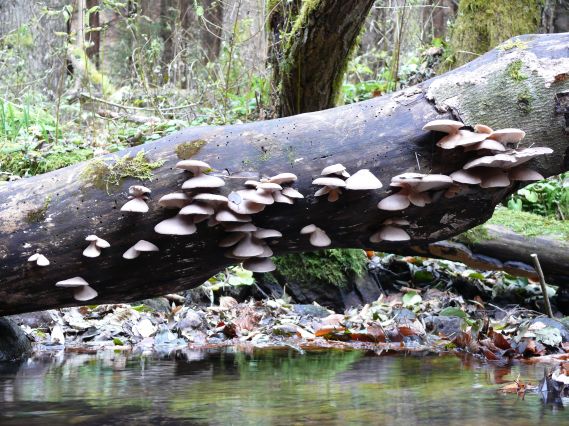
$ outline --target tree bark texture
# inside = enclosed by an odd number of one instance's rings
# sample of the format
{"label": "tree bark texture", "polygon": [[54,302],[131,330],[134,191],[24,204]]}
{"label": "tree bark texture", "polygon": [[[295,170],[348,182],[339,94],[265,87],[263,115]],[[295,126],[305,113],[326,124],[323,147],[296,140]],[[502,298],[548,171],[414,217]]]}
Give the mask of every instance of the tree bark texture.
{"label": "tree bark texture", "polygon": [[[116,186],[101,188],[85,163],[0,187],[0,315],[79,304],[68,289],[56,288],[54,283],[79,275],[98,291],[99,296],[88,303],[131,301],[197,286],[233,261],[224,257],[217,243],[224,235],[223,230],[200,223],[196,234],[182,237],[159,235],[152,230],[158,222],[176,213],[159,207],[156,200],[168,193],[178,191],[188,175],[175,167],[180,151],[210,164],[214,174],[223,177],[226,183],[220,192],[225,195],[242,188],[244,181],[291,171],[299,177],[295,187],[306,196],[292,205],[276,204],[253,216],[254,225],[279,230],[284,235],[271,247],[275,254],[314,250],[300,228],[312,223],[325,230],[333,242],[330,247],[358,247],[390,252],[404,252],[406,248],[447,239],[488,220],[497,204],[520,185],[485,190],[471,185],[453,199],[442,197],[422,208],[412,206],[401,212],[380,211],[375,205],[389,194],[390,177],[406,172],[439,173],[448,174],[461,168],[474,154],[457,150],[442,150],[435,145],[442,135],[421,130],[426,121],[444,118],[459,119],[470,126],[480,122],[494,128],[519,127],[527,132],[523,145],[550,146],[555,153],[532,161],[531,165],[546,177],[569,169],[569,79],[568,34],[520,36],[523,48],[497,49],[456,70],[406,90],[372,100],[323,111],[274,120],[239,125],[189,128],[149,144],[106,157],[110,164],[118,157],[131,156],[143,150],[149,161],[163,160],[164,164],[155,170],[152,183],[126,179]],[[372,191],[345,191],[335,204],[313,194],[317,188],[311,184],[325,166],[341,162],[351,173],[367,167],[384,183],[383,189]],[[403,217],[409,221],[410,242],[370,244],[369,238],[386,218]],[[128,186],[143,183],[153,190],[148,214],[122,213],[119,208],[127,201]],[[159,253],[146,253],[133,260],[124,260],[121,254],[142,238],[159,246]],[[112,244],[95,259],[82,256],[88,234],[95,234]],[[52,265],[41,268],[26,261],[35,251],[47,255]],[[532,95],[531,110],[519,107],[519,92]],[[511,64],[520,62],[524,80],[511,79]]]}
{"label": "tree bark texture", "polygon": [[[289,33],[282,32],[280,27],[273,27],[273,49],[278,47],[280,59],[275,82],[279,87],[278,116],[289,116],[305,112],[320,111],[334,106],[349,57],[374,0],[319,0],[304,0]],[[286,16],[278,19],[275,14],[269,22],[273,25],[287,26]],[[275,44],[275,33],[280,31],[278,45]],[[296,7],[294,1],[289,11],[294,14]],[[274,51],[270,56],[275,56]]]}

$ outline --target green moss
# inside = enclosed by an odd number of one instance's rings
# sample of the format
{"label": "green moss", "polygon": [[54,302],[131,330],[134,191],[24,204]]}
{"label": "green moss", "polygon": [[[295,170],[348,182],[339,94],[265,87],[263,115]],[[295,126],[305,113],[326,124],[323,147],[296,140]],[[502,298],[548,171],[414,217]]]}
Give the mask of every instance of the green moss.
{"label": "green moss", "polygon": [[508,51],[517,48],[523,50],[527,49],[528,45],[527,43],[517,39],[510,39],[503,43],[498,46],[497,49],[505,51]]}
{"label": "green moss", "polygon": [[127,155],[123,157],[115,157],[115,160],[109,163],[101,159],[97,159],[90,162],[84,169],[81,174],[81,178],[85,181],[91,183],[96,187],[108,191],[110,186],[118,186],[124,178],[130,177],[141,180],[152,180],[153,176],[153,170],[163,165],[164,161],[149,162],[145,155],[144,151],[140,150],[133,158]]}
{"label": "green moss", "polygon": [[546,235],[551,236],[555,236],[565,241],[569,241],[569,221],[559,221],[555,219],[542,216],[530,213],[513,211],[503,207],[500,207],[495,210],[493,217],[487,223],[505,227],[521,235],[528,237],[536,237]]}
{"label": "green moss", "polygon": [[534,99],[529,90],[529,89],[525,88],[523,91],[518,94],[517,99],[517,106],[520,111],[525,114],[529,114],[531,112],[532,108],[532,103]]}
{"label": "green moss", "polygon": [[177,145],[175,151],[179,159],[186,160],[191,158],[200,151],[200,150],[207,142],[201,139],[197,139],[195,140]]}
{"label": "green moss", "polygon": [[356,277],[360,276],[364,273],[367,260],[364,250],[359,249],[331,249],[314,252],[306,253],[295,253],[277,257],[274,259],[277,266],[277,272],[286,278],[293,281],[304,282],[317,285],[333,285],[339,287],[343,287]]}
{"label": "green moss", "polygon": [[492,238],[483,224],[479,226],[466,231],[453,239],[466,245],[475,244],[492,239]]}
{"label": "green moss", "polygon": [[[541,21],[541,6],[544,0],[460,0],[459,5],[459,10],[451,36],[450,45],[455,57],[453,65],[458,66],[472,60],[510,38],[522,34],[528,34],[537,32]],[[505,50],[522,46],[517,40],[501,45],[500,49]]]}
{"label": "green moss", "polygon": [[527,76],[522,72],[522,68],[523,64],[521,60],[516,60],[511,63],[507,67],[506,71],[509,77],[513,80],[517,82],[523,81],[523,80],[527,79]]}
{"label": "green moss", "polygon": [[27,223],[37,223],[42,221],[46,219],[46,214],[50,204],[51,200],[51,196],[47,196],[44,201],[44,204],[39,208],[31,211],[27,213],[26,218]]}

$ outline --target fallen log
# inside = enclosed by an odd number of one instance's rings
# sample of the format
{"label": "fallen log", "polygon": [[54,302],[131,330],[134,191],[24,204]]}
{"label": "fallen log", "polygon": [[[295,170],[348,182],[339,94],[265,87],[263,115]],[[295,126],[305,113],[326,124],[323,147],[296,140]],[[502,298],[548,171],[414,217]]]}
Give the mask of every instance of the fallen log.
{"label": "fallen log", "polygon": [[[446,239],[486,221],[500,201],[521,185],[515,182],[506,187],[485,189],[473,185],[463,186],[454,199],[433,193],[435,201],[423,207],[411,206],[400,212],[378,210],[377,203],[388,196],[391,177],[407,172],[451,174],[477,155],[460,149],[442,150],[435,145],[443,133],[422,131],[423,124],[436,119],[455,119],[472,126],[481,123],[497,128],[519,127],[527,132],[522,146],[538,145],[552,148],[554,154],[532,160],[532,166],[546,177],[569,169],[569,60],[567,49],[569,34],[525,35],[454,71],[396,94],[328,110],[275,120],[230,126],[189,128],[146,145],[129,149],[94,163],[81,164],[0,187],[0,315],[4,315],[80,304],[69,289],[54,286],[56,282],[80,276],[99,294],[89,304],[137,300],[194,287],[236,260],[226,258],[218,243],[226,235],[221,227],[198,224],[198,232],[184,237],[156,234],[153,227],[176,212],[158,206],[157,200],[165,194],[178,191],[189,174],[174,167],[180,159],[189,158],[207,161],[225,184],[219,192],[225,195],[243,188],[244,181],[291,171],[299,177],[294,187],[306,196],[292,204],[273,204],[252,217],[254,224],[261,227],[279,230],[284,235],[270,246],[275,254],[315,249],[299,230],[311,223],[325,230],[331,241],[330,247],[359,247],[391,252]],[[318,188],[311,184],[324,167],[340,162],[351,172],[369,168],[383,183],[383,188],[372,191],[345,191],[336,203],[313,195]],[[370,243],[369,239],[385,220],[396,217],[408,220],[410,241]],[[141,183],[153,189],[147,214],[120,212],[128,197],[127,187]],[[91,258],[81,255],[91,233],[111,243],[99,257]],[[161,249],[128,261],[121,256],[139,240],[148,240]],[[36,252],[45,255],[51,263],[43,268],[26,260]],[[149,182],[123,176],[151,177]]]}

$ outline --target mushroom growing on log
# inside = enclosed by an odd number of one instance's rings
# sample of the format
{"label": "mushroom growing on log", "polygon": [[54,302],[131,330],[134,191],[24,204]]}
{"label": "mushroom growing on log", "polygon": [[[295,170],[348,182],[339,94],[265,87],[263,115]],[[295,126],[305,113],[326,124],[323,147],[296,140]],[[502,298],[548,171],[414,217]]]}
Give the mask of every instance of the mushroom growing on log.
{"label": "mushroom growing on log", "polygon": [[[337,108],[275,120],[237,125],[189,128],[143,146],[131,148],[117,154],[121,157],[135,155],[142,150],[149,161],[163,160],[163,165],[155,169],[151,189],[156,199],[180,191],[188,173],[176,171],[176,146],[198,140],[203,141],[194,157],[207,162],[214,170],[223,171],[224,186],[215,188],[222,197],[242,189],[244,182],[288,170],[298,176],[294,186],[305,198],[296,199],[294,204],[273,203],[254,215],[254,226],[278,230],[284,235],[270,246],[275,254],[314,249],[307,237],[298,234],[305,224],[314,223],[326,230],[332,242],[331,247],[358,247],[405,254],[413,247],[447,239],[488,220],[497,204],[526,183],[513,181],[506,187],[482,188],[478,185],[465,185],[450,198],[433,194],[431,202],[423,207],[409,206],[403,215],[413,228],[408,241],[369,243],[369,236],[394,213],[377,209],[376,205],[389,194],[386,188],[368,191],[345,191],[334,204],[315,198],[312,180],[328,165],[341,162],[348,170],[367,169],[383,183],[405,173],[452,174],[478,156],[477,151],[439,148],[436,143],[446,134],[422,129],[426,122],[442,119],[464,123],[471,128],[479,122],[496,129],[519,128],[526,132],[524,143],[552,148],[553,154],[536,157],[526,165],[547,177],[569,169],[569,60],[568,56],[569,34],[549,34],[518,37],[526,47],[492,51],[458,69],[397,93]],[[97,293],[96,303],[132,301],[195,287],[237,260],[225,258],[218,244],[227,235],[220,226],[208,227],[206,222],[196,223],[157,203],[150,203],[147,214],[120,212],[127,187],[148,183],[126,178],[119,186],[100,187],[85,162],[34,178],[23,179],[0,186],[0,315],[77,305],[74,295],[54,286],[70,276],[82,276]],[[509,65],[520,62],[526,77],[522,85],[532,93],[535,109],[518,108],[519,83],[508,76]],[[82,256],[86,231],[102,235],[111,243],[104,255],[92,260]],[[150,240],[162,249],[141,261],[124,260],[122,254],[140,240]],[[26,261],[34,252],[48,253],[52,265],[38,269]],[[173,196],[181,208],[189,202],[183,196]],[[153,231],[160,222],[165,229],[159,234]],[[112,155],[103,159],[111,163]]]}

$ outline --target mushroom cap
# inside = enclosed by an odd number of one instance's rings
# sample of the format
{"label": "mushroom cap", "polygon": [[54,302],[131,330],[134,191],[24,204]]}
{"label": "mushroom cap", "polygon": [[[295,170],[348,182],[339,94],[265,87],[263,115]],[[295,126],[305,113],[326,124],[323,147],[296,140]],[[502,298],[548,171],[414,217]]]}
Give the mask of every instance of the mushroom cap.
{"label": "mushroom cap", "polygon": [[257,230],[258,228],[253,224],[249,222],[250,223],[229,223],[223,224],[223,227],[226,232],[252,232]]}
{"label": "mushroom cap", "polygon": [[450,176],[453,180],[455,182],[466,184],[480,184],[482,180],[475,171],[469,171],[460,169],[450,174]]}
{"label": "mushroom cap", "polygon": [[283,195],[281,191],[276,191],[272,193],[274,201],[278,203],[283,203],[292,205],[294,202],[292,199],[284,195]]}
{"label": "mushroom cap", "polygon": [[483,141],[476,144],[465,147],[465,151],[480,150],[484,149],[488,150],[497,151],[506,151],[506,148],[502,143],[492,139],[487,139]]}
{"label": "mushroom cap", "polygon": [[221,187],[225,185],[225,181],[218,177],[206,174],[200,174],[185,181],[182,186],[182,189],[208,188],[217,188]]}
{"label": "mushroom cap", "polygon": [[28,260],[30,262],[36,262],[40,255],[39,253],[35,253],[29,257]]}
{"label": "mushroom cap", "polygon": [[269,182],[262,182],[257,185],[257,189],[260,189],[265,191],[272,192],[279,190],[279,191],[282,190],[282,186],[278,184]]}
{"label": "mushroom cap", "polygon": [[474,127],[475,132],[480,133],[484,133],[489,134],[493,133],[493,129],[490,127],[486,125],[480,124],[476,124]]}
{"label": "mushroom cap", "polygon": [[176,168],[183,169],[191,172],[195,174],[199,174],[204,171],[211,169],[209,164],[202,161],[196,160],[183,160],[176,163]]}
{"label": "mushroom cap", "polygon": [[267,258],[273,256],[273,254],[274,254],[272,250],[268,245],[264,244],[263,247],[263,253],[260,254],[255,257],[262,258]]}
{"label": "mushroom cap", "polygon": [[269,192],[262,190],[248,189],[250,190],[240,190],[236,192],[244,199],[258,204],[269,205],[274,204],[274,199],[271,192]]}
{"label": "mushroom cap", "polygon": [[79,301],[85,301],[93,299],[98,296],[98,293],[91,287],[87,285],[84,286],[79,288],[74,289],[74,298]]}
{"label": "mushroom cap", "polygon": [[291,173],[281,173],[276,175],[269,178],[268,182],[279,184],[287,183],[296,181],[297,180],[297,176],[295,174]]}
{"label": "mushroom cap", "polygon": [[85,241],[93,242],[98,240],[98,237],[96,235],[92,234],[88,235],[85,239]]}
{"label": "mushroom cap", "polygon": [[136,250],[140,252],[144,252],[159,251],[159,248],[154,244],[146,240],[140,240],[132,247]]}
{"label": "mushroom cap", "polygon": [[172,193],[162,196],[158,202],[159,205],[166,208],[181,208],[189,204],[193,199],[186,194],[182,192],[178,193]]}
{"label": "mushroom cap", "polygon": [[312,184],[315,185],[320,185],[330,187],[330,188],[335,187],[346,187],[346,182],[343,180],[339,178],[333,177],[321,177],[314,180],[313,180]]}
{"label": "mushroom cap", "polygon": [[457,133],[461,128],[465,126],[464,123],[453,120],[445,119],[440,119],[438,120],[434,120],[427,123],[423,128],[424,131],[436,131],[451,134]]}
{"label": "mushroom cap", "polygon": [[304,198],[304,197],[300,192],[295,189],[291,187],[286,187],[280,192],[284,195],[289,198]]}
{"label": "mushroom cap", "polygon": [[332,174],[336,174],[341,175],[345,177],[349,177],[350,175],[346,170],[346,169],[343,165],[338,163],[338,164],[331,165],[324,168],[321,173],[322,176],[326,176]]}
{"label": "mushroom cap", "polygon": [[536,171],[525,167],[517,167],[510,170],[508,175],[510,180],[515,181],[535,181],[545,179],[542,175]]}
{"label": "mushroom cap", "polygon": [[241,215],[228,210],[223,209],[217,212],[214,219],[218,222],[249,222],[252,220],[250,215]]}
{"label": "mushroom cap", "polygon": [[329,193],[330,193],[331,189],[330,187],[324,186],[323,187],[316,191],[314,195],[317,197],[320,196],[325,195]]}
{"label": "mushroom cap", "polygon": [[246,234],[244,238],[239,242],[231,252],[235,256],[243,258],[252,257],[262,254],[264,250],[263,243],[258,240],[254,238],[249,234]]}
{"label": "mushroom cap", "polygon": [[173,217],[162,221],[155,226],[154,231],[159,234],[170,235],[190,235],[196,232],[197,228],[191,219],[185,216],[177,215]]}
{"label": "mushroom cap", "polygon": [[426,192],[410,192],[408,196],[409,201],[414,205],[419,207],[423,207],[427,204],[431,203],[432,200],[430,195]]}
{"label": "mushroom cap", "polygon": [[331,244],[331,240],[330,239],[327,235],[325,231],[319,228],[316,228],[316,230],[310,234],[310,238],[309,240],[311,244],[312,245],[316,247],[325,247],[330,245]]}
{"label": "mushroom cap", "polygon": [[444,149],[451,149],[455,148],[459,146],[466,146],[475,144],[480,142],[484,140],[490,136],[484,133],[477,133],[466,130],[460,130],[456,133],[447,135],[437,142],[437,146]]}
{"label": "mushroom cap", "polygon": [[93,258],[98,257],[101,253],[101,251],[99,247],[97,247],[96,242],[92,241],[84,250],[82,254],[86,257]]}
{"label": "mushroom cap", "polygon": [[129,194],[133,196],[134,197],[141,197],[152,192],[151,191],[150,189],[142,185],[134,185],[129,187]]}
{"label": "mushroom cap", "polygon": [[126,259],[134,259],[140,256],[140,251],[136,250],[133,245],[133,247],[131,247],[124,252],[122,257]]}
{"label": "mushroom cap", "polygon": [[410,202],[408,194],[400,192],[389,196],[383,199],[378,203],[377,207],[382,210],[393,211],[402,210],[410,206]]}
{"label": "mushroom cap", "polygon": [[97,247],[102,248],[108,248],[110,247],[110,243],[109,242],[101,238],[97,238],[96,242],[95,243]]}
{"label": "mushroom cap", "polygon": [[462,167],[466,170],[476,167],[486,167],[508,169],[526,162],[539,155],[549,154],[553,152],[552,148],[542,147],[537,147],[533,148],[528,148],[520,150],[514,150],[504,153],[497,154],[492,156],[488,156],[480,157],[469,162]]}
{"label": "mushroom cap", "polygon": [[206,206],[195,203],[186,206],[182,208],[179,212],[180,215],[211,215],[215,212],[213,208],[209,206],[206,205]]}
{"label": "mushroom cap", "polygon": [[39,266],[46,266],[50,265],[50,261],[44,256],[45,255],[39,254],[37,260],[36,259],[36,264]]}
{"label": "mushroom cap", "polygon": [[126,203],[121,207],[121,211],[140,213],[144,213],[148,212],[149,208],[145,201],[141,198],[139,197],[135,197]]}
{"label": "mushroom cap", "polygon": [[477,171],[482,179],[482,181],[479,186],[483,188],[506,187],[510,185],[510,181],[508,177],[507,173],[500,169],[492,168],[482,168],[477,170]]}
{"label": "mushroom cap", "polygon": [[258,203],[248,200],[243,200],[238,204],[232,202],[228,202],[227,207],[232,211],[239,214],[255,214],[260,212],[264,210],[265,204]]}
{"label": "mushroom cap", "polygon": [[494,131],[490,134],[489,138],[503,143],[516,143],[520,141],[524,138],[526,134],[523,130],[519,129],[511,128],[507,128],[505,129],[501,129]]}
{"label": "mushroom cap", "polygon": [[58,287],[77,287],[86,286],[89,284],[81,277],[74,277],[66,280],[58,281],[55,285]]}
{"label": "mushroom cap", "polygon": [[228,198],[224,196],[216,194],[204,193],[199,193],[201,194],[197,194],[193,197],[195,201],[202,201],[210,205],[221,204],[227,203],[228,202]]}
{"label": "mushroom cap", "polygon": [[246,186],[252,187],[256,189],[261,182],[253,180],[246,180],[243,185]]}
{"label": "mushroom cap", "polygon": [[253,236],[258,239],[274,238],[278,238],[282,237],[282,233],[276,230],[272,229],[258,228],[257,230],[253,232]]}
{"label": "mushroom cap", "polygon": [[300,234],[309,234],[313,232],[317,229],[316,225],[312,224],[308,224],[310,225],[307,225],[300,230]]}
{"label": "mushroom cap", "polygon": [[410,240],[409,234],[404,230],[398,227],[394,226],[387,225],[382,227],[370,237],[370,242],[378,243],[384,240],[387,241],[405,241]]}
{"label": "mushroom cap", "polygon": [[390,186],[396,186],[412,188],[412,192],[422,192],[445,188],[451,185],[453,181],[449,176],[438,174],[429,174],[427,175],[415,173],[405,173],[394,177],[393,177]]}
{"label": "mushroom cap", "polygon": [[382,183],[367,169],[361,169],[348,178],[345,182],[346,184],[346,189],[351,190],[371,190],[378,189],[382,187]]}
{"label": "mushroom cap", "polygon": [[218,247],[230,247],[236,244],[244,238],[246,234],[245,232],[234,232],[230,234],[221,239],[218,243]]}
{"label": "mushroom cap", "polygon": [[250,271],[260,273],[270,272],[276,269],[275,265],[270,258],[255,258],[251,259],[248,259],[243,262],[243,268]]}

